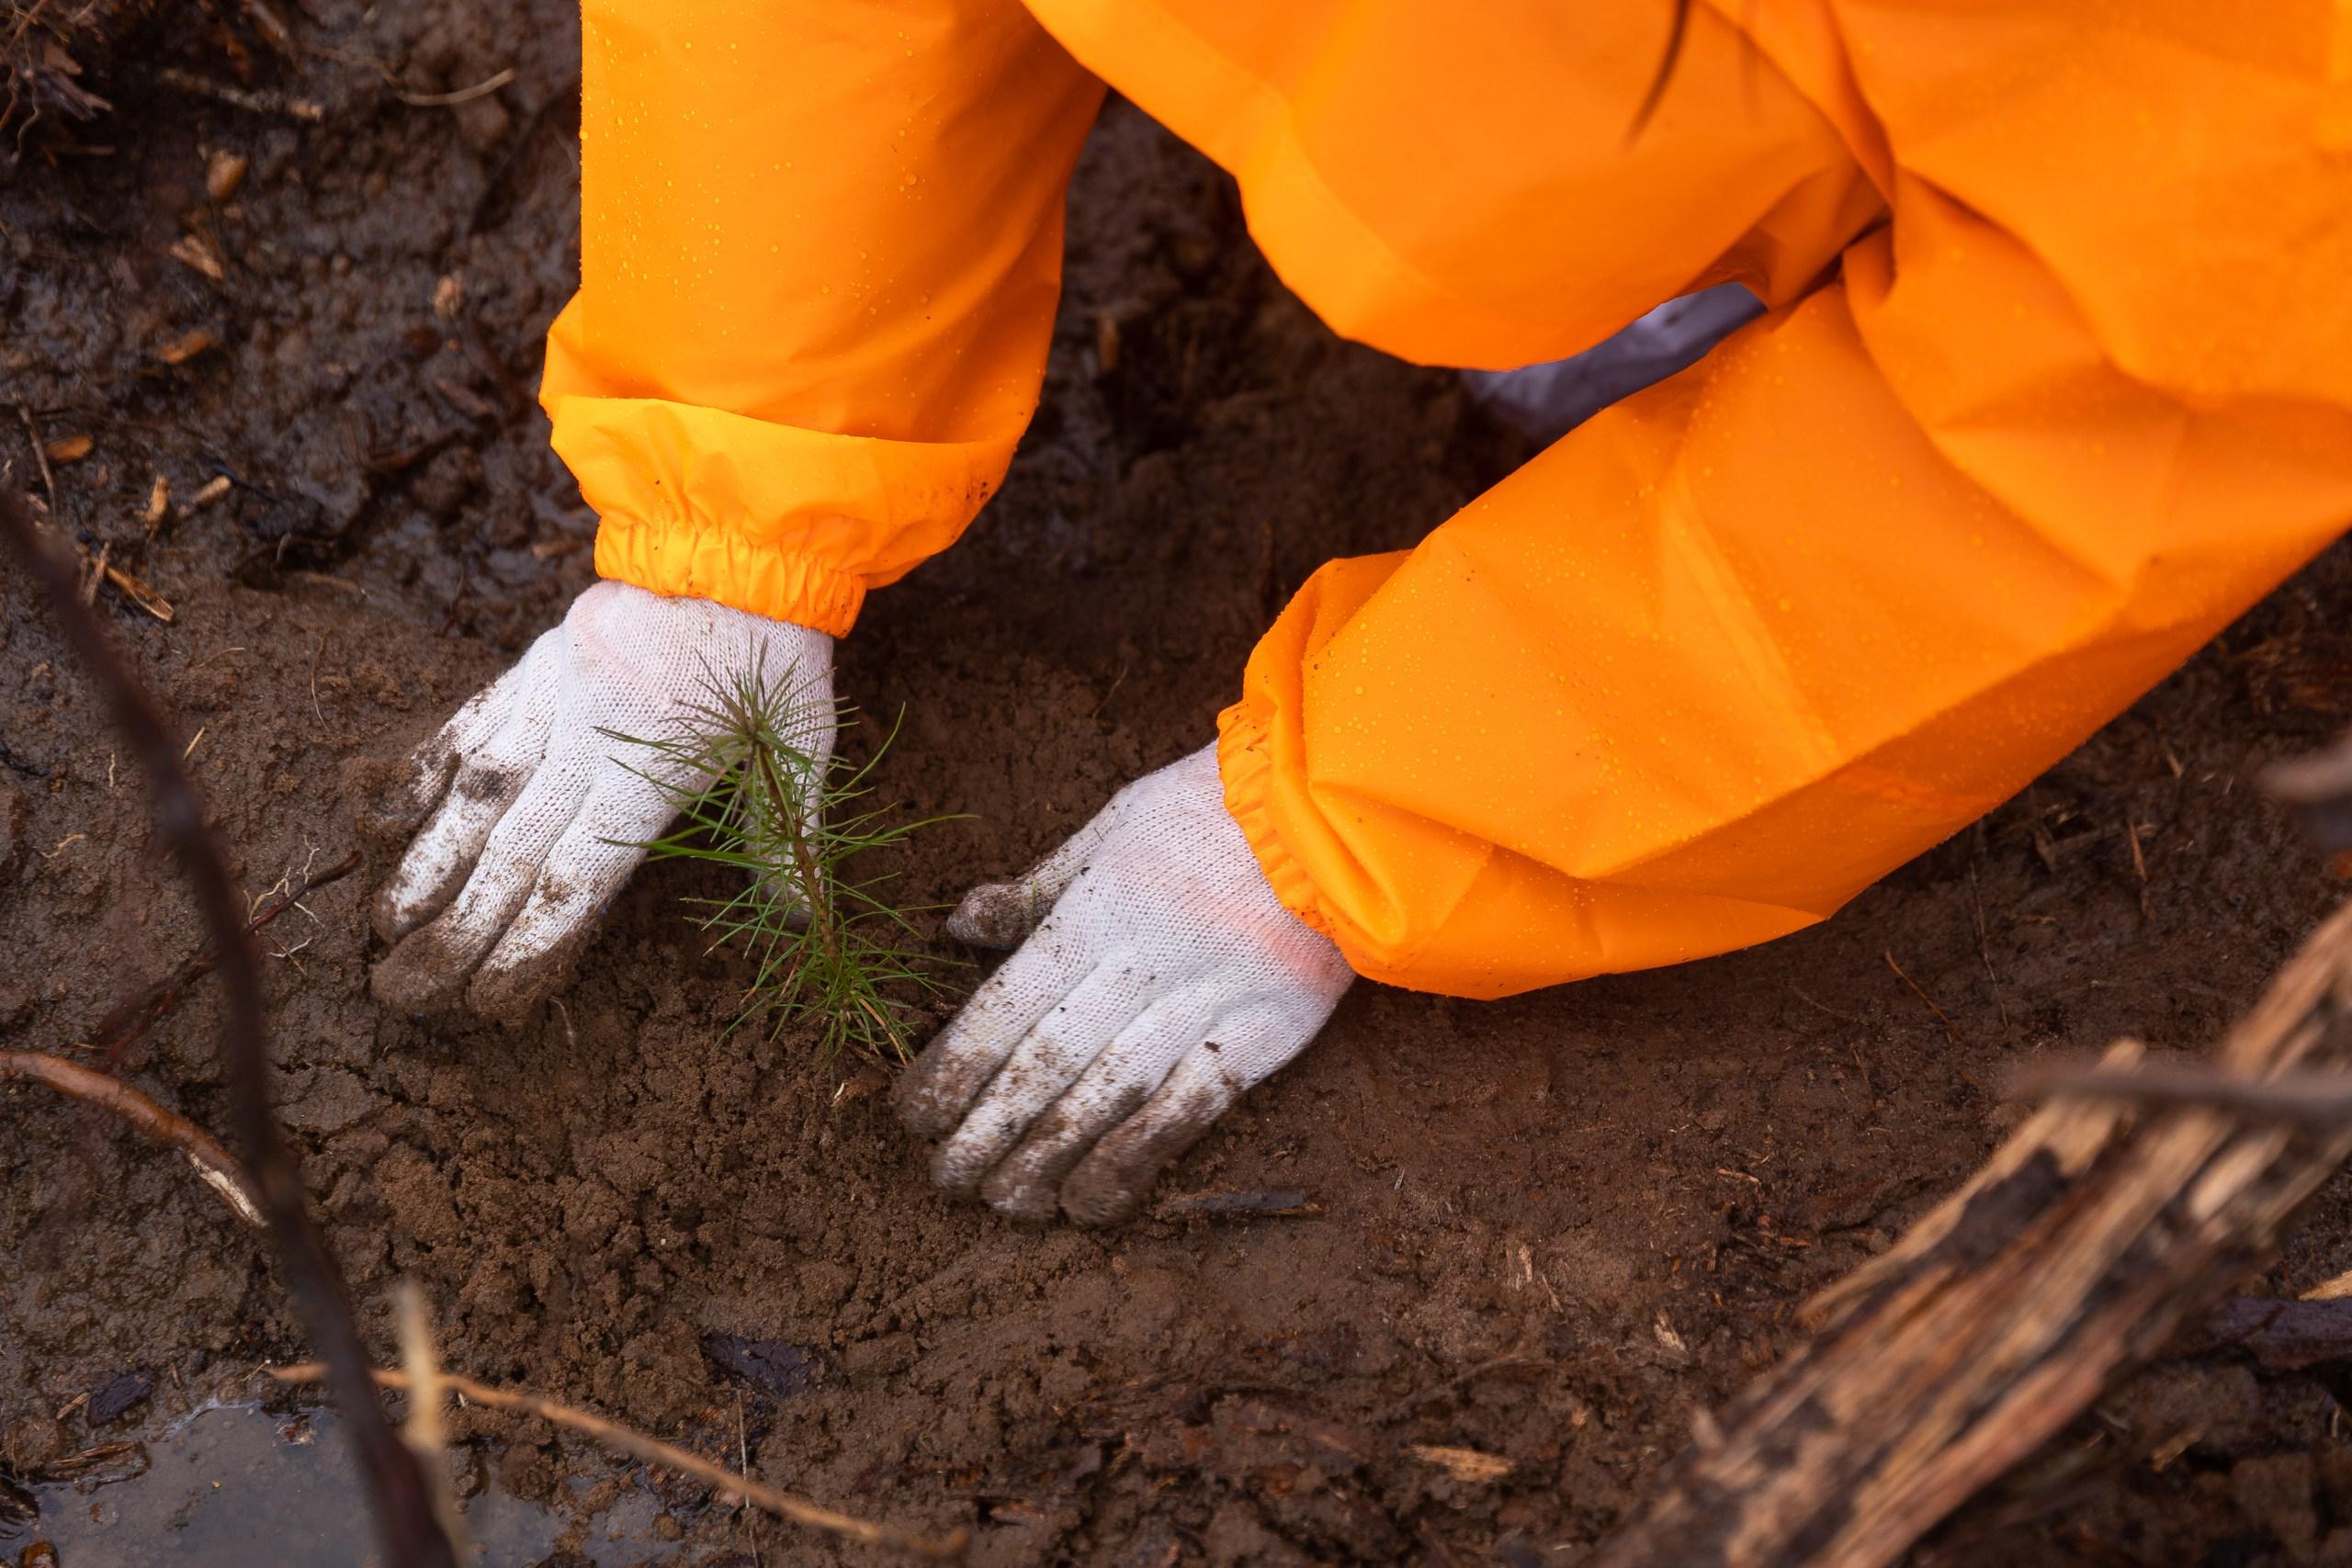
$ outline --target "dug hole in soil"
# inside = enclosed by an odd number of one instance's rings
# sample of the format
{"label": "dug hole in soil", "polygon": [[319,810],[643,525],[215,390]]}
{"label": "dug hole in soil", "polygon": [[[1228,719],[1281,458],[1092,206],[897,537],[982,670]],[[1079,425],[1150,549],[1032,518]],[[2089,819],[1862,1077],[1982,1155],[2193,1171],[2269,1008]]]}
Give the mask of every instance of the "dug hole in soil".
{"label": "dug hole in soil", "polygon": [[[1804,934],[1730,957],[1485,1005],[1358,986],[1311,1052],[1238,1108],[1162,1185],[1162,1195],[1297,1190],[1312,1212],[1278,1217],[1152,1217],[1110,1233],[1019,1228],[933,1192],[872,1069],[820,1066],[799,1035],[725,1034],[745,968],[699,938],[680,902],[714,886],[695,867],[653,867],[616,902],[565,1001],[521,1031],[391,1016],[368,998],[365,896],[397,848],[359,837],[365,780],[507,664],[590,580],[588,516],[529,403],[544,332],[576,276],[577,27],[568,5],[379,6],[320,0],[296,85],[327,111],[316,126],[152,86],[78,134],[110,152],[28,150],[0,191],[1,396],[51,448],[56,521],[172,602],[168,626],[107,588],[97,601],[140,673],[195,737],[188,760],[250,896],[365,847],[368,864],[268,930],[280,1106],[381,1357],[396,1280],[425,1288],[452,1368],[585,1405],[851,1510],[916,1527],[971,1526],[975,1562],[1573,1563],[1634,1504],[1692,1426],[1794,1341],[1793,1310],[1966,1176],[2024,1112],[2003,1090],[2018,1065],[2134,1033],[2159,1047],[2206,1047],[2337,895],[2252,771],[2335,729],[2352,701],[2352,555],[2335,549],[2016,800]],[[897,857],[906,902],[938,905],[1052,847],[1124,783],[1204,743],[1257,634],[1323,558],[1408,546],[1527,455],[1454,382],[1333,339],[1256,258],[1225,177],[1130,109],[1110,109],[1072,195],[1068,282],[1045,402],[1003,492],[958,547],[876,599],[841,654],[840,689],[903,729],[878,776],[885,795],[960,817]],[[264,1250],[175,1156],[45,1089],[0,1088],[0,1464],[18,1474],[220,1398],[258,1398],[253,1368],[307,1351]],[[1916,1555],[1963,1564],[2352,1562],[2352,1477],[2335,1368],[2271,1375],[2227,1349],[2188,1348],[2142,1375]],[[130,764],[19,570],[0,572],[0,1028],[10,1043],[69,1052],[117,1002],[201,942]],[[751,1524],[704,1489],[620,1464],[538,1422],[464,1410],[456,1434],[505,1492],[577,1511],[650,1493],[662,1562],[751,1562]],[[207,1126],[226,1124],[215,993],[201,987],[133,1050],[130,1078]],[[2335,1181],[2257,1289],[2291,1294],[2352,1267],[2346,1183]],[[457,107],[404,104],[368,60],[425,95],[516,69],[504,88]],[[765,1562],[863,1556],[771,1522],[757,1527]],[[153,1392],[102,1427],[85,1400],[129,1373]],[[6,407],[0,453],[40,492],[26,423]],[[150,541],[141,520],[157,474],[180,503]],[[247,161],[232,191],[207,192],[213,153]],[[217,345],[169,365],[158,349],[200,330]],[[216,40],[160,40],[218,72]]]}

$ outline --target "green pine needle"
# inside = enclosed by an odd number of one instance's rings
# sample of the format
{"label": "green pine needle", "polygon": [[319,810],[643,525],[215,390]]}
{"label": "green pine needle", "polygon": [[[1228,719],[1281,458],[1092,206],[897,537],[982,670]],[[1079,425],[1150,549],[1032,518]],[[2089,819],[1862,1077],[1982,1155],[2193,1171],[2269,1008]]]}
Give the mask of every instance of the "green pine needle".
{"label": "green pine needle", "polygon": [[820,731],[828,717],[842,730],[852,726],[854,709],[808,700],[789,670],[774,679],[757,663],[750,671],[723,677],[706,670],[700,694],[663,738],[605,734],[650,753],[646,767],[630,769],[668,795],[681,818],[674,831],[642,845],[650,857],[716,863],[746,873],[745,886],[730,897],[695,899],[703,929],[749,951],[755,971],[732,1029],[762,1020],[773,1034],[797,1021],[813,1025],[826,1060],[846,1046],[903,1062],[913,1055],[912,1001],[947,988],[929,972],[937,960],[906,944],[918,934],[909,914],[879,894],[889,875],[852,882],[842,868],[859,853],[899,846],[916,831],[948,817],[893,823],[890,809],[856,807],[870,795],[869,776],[897,734],[896,725],[865,764],[813,756],[792,739]]}

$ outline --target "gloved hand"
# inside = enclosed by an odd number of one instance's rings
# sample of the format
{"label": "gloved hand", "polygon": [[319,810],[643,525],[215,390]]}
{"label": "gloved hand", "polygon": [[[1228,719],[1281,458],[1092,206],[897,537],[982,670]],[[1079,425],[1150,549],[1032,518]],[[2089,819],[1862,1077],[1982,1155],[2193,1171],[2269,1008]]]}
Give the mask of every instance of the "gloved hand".
{"label": "gloved hand", "polygon": [[1156,1177],[1244,1092],[1295,1056],[1317,1032],[1354,976],[1335,945],[1281,905],[1225,803],[1213,746],[1186,757],[1124,789],[1085,827],[1020,882],[976,887],[948,920],[949,934],[978,945],[1019,946],[899,1081],[899,1115],[920,1135],[943,1138],[932,1168],[940,1187],[981,1196],[1008,1216],[1044,1221],[1058,1207],[1081,1224],[1111,1224],[1135,1212]]}
{"label": "gloved hand", "polygon": [[598,912],[644,857],[638,845],[657,837],[674,816],[670,797],[654,781],[696,788],[707,782],[653,750],[615,738],[671,739],[710,697],[710,683],[758,671],[790,693],[808,724],[795,744],[821,760],[833,744],[831,637],[699,599],[664,597],[610,580],[583,591],[558,626],[542,635],[511,671],[469,700],[413,757],[389,806],[402,829],[434,812],[374,902],[375,930],[395,946],[371,977],[377,998],[407,1012],[449,1005],[462,988],[473,1011],[513,1023],[563,981]]}

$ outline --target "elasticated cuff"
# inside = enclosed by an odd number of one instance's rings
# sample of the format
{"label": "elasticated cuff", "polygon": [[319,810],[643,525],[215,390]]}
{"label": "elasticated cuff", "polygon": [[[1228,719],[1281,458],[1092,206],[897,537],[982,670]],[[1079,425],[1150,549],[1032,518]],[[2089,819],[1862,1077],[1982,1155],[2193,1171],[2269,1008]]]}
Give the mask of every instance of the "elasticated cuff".
{"label": "elasticated cuff", "polygon": [[1316,886],[1279,837],[1271,821],[1268,795],[1274,769],[1270,747],[1269,716],[1245,698],[1224,710],[1219,716],[1218,760],[1226,806],[1240,828],[1272,888],[1283,906],[1311,928],[1338,942],[1340,933],[1319,907]]}
{"label": "elasticated cuff", "polygon": [[656,400],[594,396],[570,389],[580,370],[562,320],[549,334],[548,367],[541,397],[552,418],[552,443],[601,520],[594,559],[599,574],[666,595],[701,598],[839,637],[849,632],[868,590],[888,585],[954,541],[1000,482],[1012,448],[1012,436],[957,442],[899,441],[794,427],[710,408]]}
{"label": "elasticated cuff", "polygon": [[608,514],[600,523],[594,556],[596,573],[664,595],[701,598],[840,637],[851,630],[867,592],[864,581],[804,555],[786,552],[721,526],[700,526],[685,522],[647,523]]}

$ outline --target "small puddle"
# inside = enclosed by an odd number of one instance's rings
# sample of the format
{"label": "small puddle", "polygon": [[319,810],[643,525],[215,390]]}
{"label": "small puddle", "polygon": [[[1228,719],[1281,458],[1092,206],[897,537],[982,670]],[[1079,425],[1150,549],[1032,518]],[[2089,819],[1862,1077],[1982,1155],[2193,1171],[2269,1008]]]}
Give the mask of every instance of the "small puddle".
{"label": "small puddle", "polygon": [[[57,1551],[57,1568],[248,1568],[262,1562],[279,1568],[349,1568],[375,1562],[375,1540],[343,1424],[331,1410],[277,1416],[254,1404],[220,1404],[199,1408],[145,1441],[147,1465],[118,1464],[100,1474],[35,1488],[40,1517],[13,1529],[0,1524],[0,1562],[12,1562],[32,1542],[47,1540]],[[506,1568],[536,1563],[552,1552],[573,1521],[566,1513],[503,1493],[486,1465],[483,1488],[461,1506],[481,1563]],[[597,1568],[660,1562],[672,1548],[652,1532],[662,1504],[640,1482],[631,1482],[611,1506],[594,1516],[572,1551]]]}

